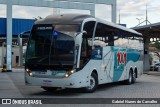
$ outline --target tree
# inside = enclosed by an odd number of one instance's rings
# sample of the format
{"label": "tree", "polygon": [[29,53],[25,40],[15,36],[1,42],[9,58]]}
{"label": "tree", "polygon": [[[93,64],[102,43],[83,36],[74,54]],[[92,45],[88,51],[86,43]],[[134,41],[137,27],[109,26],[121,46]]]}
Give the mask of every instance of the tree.
{"label": "tree", "polygon": [[155,47],[159,50],[160,50],[160,44],[157,40],[154,44]]}

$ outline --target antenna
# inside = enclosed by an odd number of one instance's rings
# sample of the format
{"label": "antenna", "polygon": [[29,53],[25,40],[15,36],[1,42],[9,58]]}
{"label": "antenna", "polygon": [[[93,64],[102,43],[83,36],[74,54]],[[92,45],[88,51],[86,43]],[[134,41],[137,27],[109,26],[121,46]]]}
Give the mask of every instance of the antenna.
{"label": "antenna", "polygon": [[137,19],[139,23],[137,24],[140,24],[142,19],[144,18],[135,18]]}
{"label": "antenna", "polygon": [[148,21],[150,25],[151,23],[148,19],[148,8],[147,7],[148,7],[146,3],[146,17],[146,18],[143,22],[139,23],[136,27],[144,23],[145,21],[147,26],[148,25]]}

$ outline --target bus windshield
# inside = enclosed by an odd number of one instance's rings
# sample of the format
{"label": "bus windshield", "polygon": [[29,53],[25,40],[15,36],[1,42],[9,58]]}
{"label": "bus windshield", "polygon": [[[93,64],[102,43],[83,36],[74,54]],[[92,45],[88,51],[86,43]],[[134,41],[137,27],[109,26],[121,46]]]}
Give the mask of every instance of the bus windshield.
{"label": "bus windshield", "polygon": [[68,65],[68,66],[72,68],[76,61],[75,56],[75,46],[74,35],[78,30],[79,29],[78,25],[59,25],[51,26],[53,25],[48,25],[46,26],[43,25],[39,26],[34,26],[31,33],[31,37],[28,43],[26,59],[26,65],[32,69],[40,68],[40,69],[44,68],[47,69],[58,68],[62,69],[63,67]]}

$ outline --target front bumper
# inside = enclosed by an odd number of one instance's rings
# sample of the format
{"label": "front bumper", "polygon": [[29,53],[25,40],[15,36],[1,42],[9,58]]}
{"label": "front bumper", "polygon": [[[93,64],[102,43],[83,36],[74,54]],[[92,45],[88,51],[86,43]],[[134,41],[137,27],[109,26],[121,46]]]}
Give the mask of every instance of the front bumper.
{"label": "front bumper", "polygon": [[40,86],[55,87],[70,88],[76,88],[87,87],[89,84],[88,78],[87,77],[81,78],[80,77],[80,76],[73,74],[67,78],[47,78],[31,77],[29,76],[28,73],[25,72],[25,81],[26,85],[36,86]]}

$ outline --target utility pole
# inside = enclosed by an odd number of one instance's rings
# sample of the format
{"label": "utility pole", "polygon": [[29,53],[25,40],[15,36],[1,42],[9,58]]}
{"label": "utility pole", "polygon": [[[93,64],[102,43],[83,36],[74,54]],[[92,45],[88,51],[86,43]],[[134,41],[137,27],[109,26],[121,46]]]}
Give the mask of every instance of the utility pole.
{"label": "utility pole", "polygon": [[[56,14],[60,14],[60,8],[53,8],[53,15]],[[53,1],[55,0],[51,0]]]}
{"label": "utility pole", "polygon": [[121,19],[120,12],[120,8],[119,10],[119,24],[121,23]]}
{"label": "utility pole", "polygon": [[53,14],[60,14],[60,9],[58,8],[53,8]]}
{"label": "utility pole", "polygon": [[147,24],[148,21],[148,13],[147,4],[146,7],[146,26],[148,23]]}

